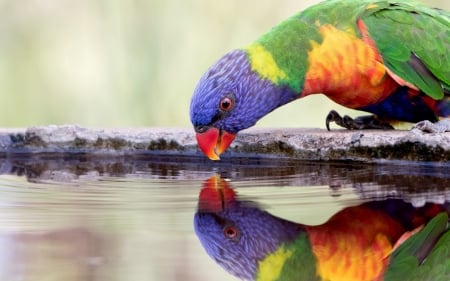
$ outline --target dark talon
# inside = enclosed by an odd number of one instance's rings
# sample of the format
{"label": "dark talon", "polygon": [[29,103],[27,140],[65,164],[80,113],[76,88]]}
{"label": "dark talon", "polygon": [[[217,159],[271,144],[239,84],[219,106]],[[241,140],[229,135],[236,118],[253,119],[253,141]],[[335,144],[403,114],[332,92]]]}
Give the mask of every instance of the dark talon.
{"label": "dark talon", "polygon": [[329,132],[330,130],[329,123],[334,122],[338,125],[349,130],[362,129],[377,129],[390,130],[394,129],[390,124],[382,121],[373,115],[363,116],[358,117],[354,119],[346,115],[342,117],[334,110],[331,110],[326,118],[326,127]]}
{"label": "dark talon", "polygon": [[326,127],[328,131],[330,131],[330,127],[329,126],[330,122],[334,122],[338,125],[345,127],[343,121],[343,120],[339,113],[338,114],[335,110],[331,110],[328,114],[326,118]]}
{"label": "dark talon", "polygon": [[330,127],[329,126],[330,122],[334,122],[338,125],[349,130],[358,129],[358,127],[355,127],[355,122],[350,116],[346,115],[342,117],[341,116],[341,115],[334,110],[331,110],[327,116],[326,119],[326,127],[328,131],[330,131]]}

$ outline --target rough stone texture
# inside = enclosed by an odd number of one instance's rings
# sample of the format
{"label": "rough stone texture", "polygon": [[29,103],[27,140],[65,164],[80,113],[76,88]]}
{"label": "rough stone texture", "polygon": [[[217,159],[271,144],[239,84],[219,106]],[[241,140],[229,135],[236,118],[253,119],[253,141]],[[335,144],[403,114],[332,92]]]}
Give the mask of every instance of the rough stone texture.
{"label": "rough stone texture", "polygon": [[[409,131],[355,131],[337,130],[330,132],[320,129],[250,129],[240,133],[227,152],[223,154],[222,159],[233,157],[275,157],[290,158],[302,160],[353,160],[367,162],[377,162],[385,160],[431,161],[444,163],[450,160],[450,133],[430,134],[421,132],[417,130]],[[181,155],[200,155],[192,129],[154,128],[110,129],[89,129],[73,125],[55,126],[47,126],[24,129],[0,129],[0,153],[4,155],[50,153],[88,153],[100,155],[173,154]]]}

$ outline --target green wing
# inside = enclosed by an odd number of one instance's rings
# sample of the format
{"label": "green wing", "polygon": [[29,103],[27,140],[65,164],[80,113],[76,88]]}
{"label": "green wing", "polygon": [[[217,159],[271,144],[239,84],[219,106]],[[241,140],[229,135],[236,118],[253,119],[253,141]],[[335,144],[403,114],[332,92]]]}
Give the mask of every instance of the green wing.
{"label": "green wing", "polygon": [[413,235],[392,253],[388,268],[385,275],[384,280],[450,280],[450,231],[448,228],[448,215],[444,212],[435,217],[420,231]]}
{"label": "green wing", "polygon": [[450,95],[450,13],[445,11],[426,7],[412,1],[380,1],[368,6],[363,14],[362,19],[366,25],[370,34],[381,54],[388,69],[401,78],[417,87],[434,99],[442,99],[445,94]]}

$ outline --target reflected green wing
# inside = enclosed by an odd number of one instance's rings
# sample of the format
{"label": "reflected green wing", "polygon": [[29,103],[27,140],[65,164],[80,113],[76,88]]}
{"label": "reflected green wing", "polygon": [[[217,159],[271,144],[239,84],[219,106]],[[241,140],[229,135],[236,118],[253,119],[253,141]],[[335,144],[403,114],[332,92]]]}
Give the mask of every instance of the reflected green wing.
{"label": "reflected green wing", "polygon": [[384,280],[450,280],[450,231],[448,228],[448,215],[444,212],[435,217],[420,231],[412,236],[402,244],[392,253],[388,268],[386,272]]}

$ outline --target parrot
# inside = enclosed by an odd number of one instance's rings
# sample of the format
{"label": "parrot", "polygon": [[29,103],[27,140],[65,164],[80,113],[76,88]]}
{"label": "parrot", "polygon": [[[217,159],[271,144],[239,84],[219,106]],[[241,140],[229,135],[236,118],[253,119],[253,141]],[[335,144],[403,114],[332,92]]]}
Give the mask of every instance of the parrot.
{"label": "parrot", "polygon": [[450,280],[450,232],[448,222],[449,206],[428,203],[418,209],[399,199],[389,199],[364,203],[342,209],[321,225],[307,225],[294,222],[275,216],[264,210],[255,202],[241,199],[227,181],[218,176],[214,176],[205,181],[200,193],[197,210],[194,216],[194,230],[207,254],[217,263],[234,276],[243,280],[272,281],[309,280],[345,281],[386,280]]}
{"label": "parrot", "polygon": [[424,132],[450,132],[450,48],[450,12],[441,9],[431,8],[411,0],[328,0],[312,6],[290,17],[273,27],[266,33],[248,45],[228,52],[210,67],[201,77],[192,95],[189,112],[199,148],[210,160],[219,160],[221,155],[231,144],[239,131],[253,126],[260,119],[279,107],[298,99],[314,94],[323,94],[339,105],[373,114],[354,118],[339,115],[334,109],[326,116],[326,126],[329,131],[331,121],[349,130],[370,129],[390,130],[399,123],[416,123],[415,128]]}

